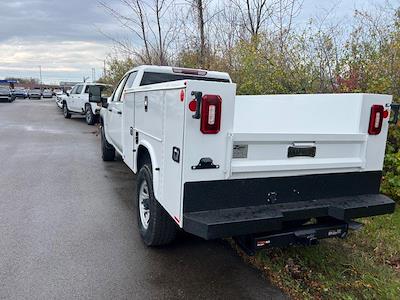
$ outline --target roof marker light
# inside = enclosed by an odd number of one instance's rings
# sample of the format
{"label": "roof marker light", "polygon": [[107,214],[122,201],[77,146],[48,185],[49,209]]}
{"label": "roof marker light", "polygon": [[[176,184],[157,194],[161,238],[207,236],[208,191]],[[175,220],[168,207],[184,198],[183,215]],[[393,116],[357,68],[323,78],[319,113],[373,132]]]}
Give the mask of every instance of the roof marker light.
{"label": "roof marker light", "polygon": [[174,73],[185,74],[194,75],[203,76],[207,75],[207,71],[195,69],[183,68],[172,68],[172,69]]}

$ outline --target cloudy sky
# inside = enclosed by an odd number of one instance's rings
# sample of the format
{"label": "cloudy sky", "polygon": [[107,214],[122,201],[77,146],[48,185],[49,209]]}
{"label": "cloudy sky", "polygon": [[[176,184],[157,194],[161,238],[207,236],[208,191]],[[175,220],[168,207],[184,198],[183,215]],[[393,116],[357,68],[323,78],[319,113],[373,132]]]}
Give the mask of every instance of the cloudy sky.
{"label": "cloudy sky", "polygon": [[[112,42],[99,32],[103,31],[111,35],[118,35],[120,31],[117,24],[98,4],[98,0],[0,0],[0,79],[10,76],[39,78],[39,66],[41,66],[43,82],[48,83],[57,83],[61,81],[80,81],[84,76],[92,76],[92,68],[96,69],[96,75],[100,77],[103,67],[103,61],[107,54],[112,51]],[[304,0],[302,12],[297,21],[301,22],[315,16],[324,11],[334,10],[335,17],[350,21],[354,9],[367,8],[375,4],[382,4],[387,0]],[[107,2],[117,4],[120,0],[103,0]],[[391,0],[392,4],[397,4],[399,0]]]}

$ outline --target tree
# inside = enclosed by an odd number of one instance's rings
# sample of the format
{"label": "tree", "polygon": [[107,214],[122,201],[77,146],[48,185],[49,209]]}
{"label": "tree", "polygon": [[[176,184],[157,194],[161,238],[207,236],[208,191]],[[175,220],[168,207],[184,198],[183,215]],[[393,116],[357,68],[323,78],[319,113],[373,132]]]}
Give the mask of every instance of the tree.
{"label": "tree", "polygon": [[102,31],[102,33],[113,41],[120,51],[126,54],[136,56],[141,63],[148,64],[157,64],[164,65],[169,62],[168,57],[170,48],[175,37],[178,33],[178,29],[174,20],[169,12],[174,10],[174,1],[170,0],[154,0],[150,1],[138,0],[119,0],[125,9],[119,10],[101,0],[99,3],[120,25],[124,29],[128,32],[131,37],[123,39],[112,36]]}

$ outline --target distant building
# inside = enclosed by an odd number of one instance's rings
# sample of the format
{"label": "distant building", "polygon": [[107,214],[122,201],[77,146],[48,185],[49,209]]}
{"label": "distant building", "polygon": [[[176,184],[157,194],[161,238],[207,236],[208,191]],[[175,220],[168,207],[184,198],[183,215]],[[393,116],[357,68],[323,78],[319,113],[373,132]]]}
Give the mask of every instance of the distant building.
{"label": "distant building", "polygon": [[52,90],[57,89],[67,90],[72,88],[74,86],[80,82],[60,82],[59,85],[49,84],[41,84],[37,82],[32,81],[30,82],[21,82],[18,80],[10,79],[6,79],[4,80],[0,80],[0,86],[7,87],[12,88],[10,89],[21,88],[30,89],[39,88],[43,90],[44,89],[48,89]]}
{"label": "distant building", "polygon": [[15,84],[19,83],[18,82],[17,80],[0,80],[0,86],[7,86],[11,88],[14,88]]}
{"label": "distant building", "polygon": [[64,89],[69,89],[76,85],[77,84],[81,82],[65,82],[61,81],[59,84],[59,88],[60,87]]}

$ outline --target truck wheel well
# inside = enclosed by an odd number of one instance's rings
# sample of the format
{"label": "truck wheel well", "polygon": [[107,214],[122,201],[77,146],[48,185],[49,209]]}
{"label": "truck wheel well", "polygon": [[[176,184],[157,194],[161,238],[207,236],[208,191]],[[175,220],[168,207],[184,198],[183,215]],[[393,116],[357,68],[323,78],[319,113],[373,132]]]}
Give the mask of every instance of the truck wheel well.
{"label": "truck wheel well", "polygon": [[151,166],[151,158],[148,149],[144,146],[140,145],[138,148],[137,161],[137,170],[139,171],[144,164],[146,163],[150,163]]}

